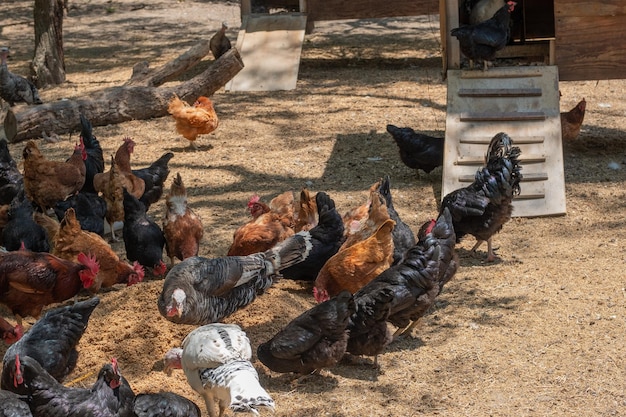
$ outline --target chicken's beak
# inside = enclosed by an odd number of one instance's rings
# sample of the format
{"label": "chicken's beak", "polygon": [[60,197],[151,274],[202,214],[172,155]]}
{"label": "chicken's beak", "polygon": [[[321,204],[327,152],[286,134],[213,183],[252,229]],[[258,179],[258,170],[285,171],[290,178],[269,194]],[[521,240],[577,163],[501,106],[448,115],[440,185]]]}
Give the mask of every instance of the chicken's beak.
{"label": "chicken's beak", "polygon": [[177,316],[179,319],[182,315],[182,312],[176,305],[172,305],[167,308],[167,317],[172,317]]}

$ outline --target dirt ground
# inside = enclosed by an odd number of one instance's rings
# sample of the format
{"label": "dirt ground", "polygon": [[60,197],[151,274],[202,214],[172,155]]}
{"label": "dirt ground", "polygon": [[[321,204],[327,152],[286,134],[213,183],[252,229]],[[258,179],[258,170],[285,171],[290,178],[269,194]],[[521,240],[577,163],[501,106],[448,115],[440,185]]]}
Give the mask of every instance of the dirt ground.
{"label": "dirt ground", "polygon": [[[501,260],[489,265],[467,253],[475,241],[470,237],[457,246],[462,265],[431,311],[409,337],[393,344],[379,358],[380,372],[369,365],[340,365],[293,387],[289,376],[272,373],[254,358],[261,380],[276,402],[276,416],[405,416],[428,415],[459,416],[609,416],[626,414],[626,267],[626,139],[625,80],[561,82],[562,108],[568,110],[585,96],[588,109],[579,139],[564,148],[567,212],[566,216],[512,219],[494,239]],[[247,219],[246,201],[254,192],[268,199],[288,189],[299,191],[304,186],[331,194],[342,213],[364,201],[369,185],[389,173],[396,210],[414,230],[437,211],[442,169],[421,175],[401,164],[396,146],[384,128],[389,123],[441,136],[445,131],[446,83],[442,81],[438,16],[318,23],[315,32],[306,36],[296,91],[231,93],[220,90],[213,97],[221,124],[213,134],[199,137],[200,152],[186,152],[187,142],[176,134],[170,117],[93,128],[107,155],[113,153],[127,134],[137,142],[132,164],[142,168],[168,150],[176,154],[170,164],[173,176],[179,171],[189,190],[191,206],[202,216],[205,232],[200,255],[210,257],[225,255],[235,229]],[[195,1],[92,0],[87,2],[71,1],[64,25],[67,84],[41,91],[44,102],[73,97],[126,82],[136,61],[147,59],[154,67],[171,60],[203,37],[211,36],[223,20],[230,24],[229,36],[233,42],[240,24],[238,3]],[[104,293],[81,342],[78,367],[69,379],[76,385],[91,385],[100,366],[114,355],[136,392],[168,390],[187,396],[204,408],[199,396],[190,389],[181,371],[168,378],[162,371],[161,355],[178,344],[193,327],[172,324],[159,315],[155,302],[163,282],[153,279],[132,287],[116,287]],[[282,280],[249,306],[225,320],[243,326],[254,349],[313,303],[309,283]],[[33,50],[32,1],[10,0],[1,2],[0,43],[12,46],[11,70],[26,75]],[[70,154],[76,133],[55,144],[38,142],[48,157],[59,160]],[[165,207],[160,201],[149,212],[160,223]],[[11,144],[11,153],[20,164],[23,144]],[[211,64],[208,56],[197,71]],[[123,245],[114,245],[123,254]]]}

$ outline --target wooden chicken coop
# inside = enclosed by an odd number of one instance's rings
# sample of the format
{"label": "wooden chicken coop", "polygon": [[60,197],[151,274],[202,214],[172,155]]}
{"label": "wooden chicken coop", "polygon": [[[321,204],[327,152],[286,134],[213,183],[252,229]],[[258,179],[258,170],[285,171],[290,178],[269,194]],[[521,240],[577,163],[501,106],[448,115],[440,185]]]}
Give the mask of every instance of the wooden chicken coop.
{"label": "wooden chicken coop", "polygon": [[616,47],[626,33],[626,3],[622,0],[595,1],[571,0],[518,0],[512,15],[511,42],[496,55],[496,66],[486,71],[465,69],[458,42],[450,33],[451,29],[467,24],[469,19],[462,0],[440,0],[440,20],[443,66],[448,82],[447,109],[442,196],[473,181],[473,175],[484,162],[484,155],[491,138],[500,131],[508,133],[522,150],[521,162],[523,167],[522,193],[514,201],[514,216],[539,216],[564,214],[566,210],[559,100],[559,81],[625,78],[626,48]]}

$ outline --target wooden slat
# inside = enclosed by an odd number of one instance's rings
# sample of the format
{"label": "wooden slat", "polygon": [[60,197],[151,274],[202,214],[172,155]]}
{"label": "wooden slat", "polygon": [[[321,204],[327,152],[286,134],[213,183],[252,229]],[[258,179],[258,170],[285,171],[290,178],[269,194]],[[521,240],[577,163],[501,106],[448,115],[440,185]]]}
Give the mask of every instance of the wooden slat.
{"label": "wooden slat", "polygon": [[546,197],[544,193],[541,193],[537,194],[522,194],[514,197],[514,200],[538,200],[543,199]]}
{"label": "wooden slat", "polygon": [[[485,161],[484,158],[474,157],[460,157],[455,163],[456,165],[467,166],[476,166],[480,167],[484,165]],[[522,165],[527,164],[539,163],[543,163],[547,160],[545,156],[527,156],[521,155],[520,161]]]}
{"label": "wooden slat", "polygon": [[[543,136],[529,136],[527,137],[514,137],[513,139],[514,145],[531,144],[540,144],[544,143],[545,139]],[[492,137],[464,137],[460,139],[459,143],[464,144],[471,144],[488,145],[491,141]]]}
{"label": "wooden slat", "polygon": [[458,95],[464,97],[528,97],[541,96],[541,88],[521,88],[517,89],[513,88],[489,88],[485,89],[479,88],[474,88],[470,89],[467,88],[459,90]]}
{"label": "wooden slat", "polygon": [[[523,177],[522,182],[548,181],[548,173],[522,173]],[[475,173],[470,175],[463,175],[458,177],[459,182],[468,183],[474,182],[475,177]]]}
{"label": "wooden slat", "polygon": [[314,21],[327,20],[358,19],[380,18],[398,16],[438,15],[439,11],[439,0],[397,0],[391,1],[353,0],[307,0],[309,17]]}
{"label": "wooden slat", "polygon": [[505,112],[499,113],[495,112],[477,113],[464,113],[460,115],[460,121],[467,122],[476,122],[509,121],[522,121],[545,120],[546,116],[544,112],[527,111],[525,112]]}

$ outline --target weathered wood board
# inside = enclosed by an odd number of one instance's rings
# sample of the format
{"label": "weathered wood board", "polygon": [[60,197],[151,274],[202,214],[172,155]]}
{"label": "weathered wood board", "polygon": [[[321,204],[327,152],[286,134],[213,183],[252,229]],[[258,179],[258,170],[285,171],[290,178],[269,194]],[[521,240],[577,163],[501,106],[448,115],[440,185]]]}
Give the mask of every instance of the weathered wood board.
{"label": "weathered wood board", "polygon": [[236,44],[244,64],[244,68],[225,86],[227,91],[260,91],[291,90],[296,88],[302,45],[304,38],[307,19],[306,15],[298,13],[293,14],[251,15],[245,16]]}
{"label": "weathered wood board", "polygon": [[499,132],[506,132],[513,140],[514,146],[519,146],[522,152],[521,157],[522,172],[521,195],[514,200],[513,217],[529,217],[564,214],[566,210],[563,157],[559,111],[558,71],[555,66],[536,66],[532,67],[499,67],[483,71],[449,70],[446,129],[442,186],[442,197],[454,190],[468,185],[473,181],[475,172],[484,165],[484,157],[491,139]]}

